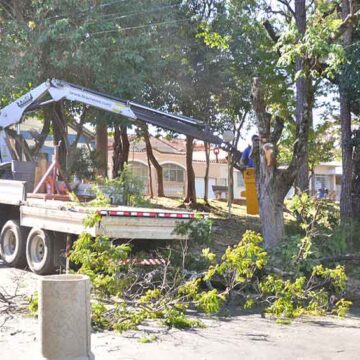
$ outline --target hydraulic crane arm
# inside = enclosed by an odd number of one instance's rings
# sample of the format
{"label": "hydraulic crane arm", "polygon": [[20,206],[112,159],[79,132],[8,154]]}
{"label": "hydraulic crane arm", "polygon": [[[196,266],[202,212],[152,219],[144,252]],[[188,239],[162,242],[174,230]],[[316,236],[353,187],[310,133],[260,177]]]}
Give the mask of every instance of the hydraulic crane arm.
{"label": "hydraulic crane arm", "polygon": [[[13,125],[20,123],[26,113],[51,103],[66,99],[66,100],[79,102],[102,110],[121,115],[133,121],[139,121],[190,136],[200,140],[215,144],[227,151],[232,153],[236,163],[239,159],[241,153],[229,143],[224,142],[221,138],[213,134],[206,125],[199,121],[191,118],[162,111],[151,108],[131,101],[123,100],[101,93],[59,80],[53,79],[45,82],[33,89],[17,100],[0,110],[0,151],[1,153],[0,164],[11,161],[12,157],[8,139],[4,130]],[[49,100],[44,99],[50,96]]]}

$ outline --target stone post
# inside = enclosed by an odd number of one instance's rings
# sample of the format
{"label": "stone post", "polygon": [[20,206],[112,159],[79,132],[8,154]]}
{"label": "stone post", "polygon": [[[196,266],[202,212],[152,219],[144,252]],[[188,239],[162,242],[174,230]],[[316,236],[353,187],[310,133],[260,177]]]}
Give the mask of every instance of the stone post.
{"label": "stone post", "polygon": [[90,281],[87,276],[79,275],[53,275],[42,277],[39,282],[39,316],[41,360],[93,360],[94,356],[91,351],[90,337],[91,333],[90,314]]}

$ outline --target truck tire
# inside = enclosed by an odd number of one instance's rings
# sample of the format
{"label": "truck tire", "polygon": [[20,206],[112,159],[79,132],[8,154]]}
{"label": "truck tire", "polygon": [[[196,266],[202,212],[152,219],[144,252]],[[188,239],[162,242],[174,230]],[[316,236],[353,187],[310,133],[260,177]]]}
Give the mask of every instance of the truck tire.
{"label": "truck tire", "polygon": [[54,238],[51,232],[40,229],[33,228],[30,232],[27,238],[26,247],[26,255],[27,263],[31,271],[39,275],[44,275],[51,274],[55,272],[54,258]]}
{"label": "truck tire", "polygon": [[21,227],[18,220],[8,220],[2,228],[0,236],[0,250],[1,256],[7,265],[14,267],[22,268],[26,268],[26,239],[28,231],[27,232],[26,228]]}

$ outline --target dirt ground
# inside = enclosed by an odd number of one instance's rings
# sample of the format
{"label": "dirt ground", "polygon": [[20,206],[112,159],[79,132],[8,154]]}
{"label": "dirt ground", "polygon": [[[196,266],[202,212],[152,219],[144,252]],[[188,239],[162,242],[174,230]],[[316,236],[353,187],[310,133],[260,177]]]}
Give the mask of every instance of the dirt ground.
{"label": "dirt ground", "polygon": [[[203,319],[207,326],[203,329],[196,329],[185,331],[173,329],[169,330],[153,324],[142,327],[140,331],[133,331],[122,334],[107,332],[92,334],[92,349],[96,359],[107,360],[113,359],[132,360],[151,360],[156,359],[165,360],[188,360],[195,359],[199,360],[272,359],[360,359],[360,318],[358,314],[354,314],[344,319],[338,319],[333,317],[319,318],[306,318],[295,321],[289,325],[279,325],[269,319],[263,319],[259,314],[236,315],[225,319]],[[37,320],[24,313],[16,314],[9,318],[4,314],[0,315],[0,360],[30,360],[39,358],[37,338]],[[0,260],[0,291],[13,294],[16,289],[21,303],[21,296],[27,296],[35,290],[37,285],[37,277],[30,273],[5,267]],[[140,343],[138,340],[145,337],[157,337],[151,343]]]}

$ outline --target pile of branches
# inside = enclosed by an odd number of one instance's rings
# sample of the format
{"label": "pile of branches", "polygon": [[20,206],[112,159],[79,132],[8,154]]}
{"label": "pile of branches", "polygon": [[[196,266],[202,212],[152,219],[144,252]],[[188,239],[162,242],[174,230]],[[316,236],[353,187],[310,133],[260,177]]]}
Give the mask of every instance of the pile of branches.
{"label": "pile of branches", "polygon": [[132,266],[130,261],[131,247],[126,244],[115,246],[111,240],[101,237],[94,239],[88,234],[83,234],[75,244],[71,259],[80,265],[80,272],[91,277],[95,300],[93,304],[93,323],[96,328],[122,331],[136,328],[149,319],[157,319],[167,326],[183,328],[203,325],[200,321],[187,316],[191,310],[212,314],[220,312],[229,302],[234,300],[244,308],[262,305],[263,311],[279,319],[290,319],[304,314],[321,315],[332,313],[342,316],[349,310],[350,303],[341,297],[346,283],[344,267],[338,266],[332,269],[316,266],[306,275],[273,272],[268,269],[268,252],[261,246],[263,241],[261,235],[248,230],[237,245],[228,248],[220,258],[208,248],[202,251],[202,257],[206,265],[204,271],[188,272],[184,267],[185,262],[178,253],[172,256],[170,251],[162,266],[151,270]]}
{"label": "pile of branches", "polygon": [[0,288],[0,327],[2,327],[9,319],[13,317],[15,313],[19,311],[20,306],[19,303],[23,300],[23,296],[18,294],[18,286],[17,286],[13,294],[9,294],[4,288]]}

